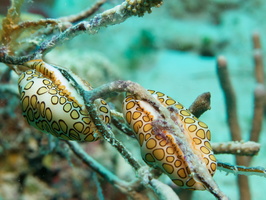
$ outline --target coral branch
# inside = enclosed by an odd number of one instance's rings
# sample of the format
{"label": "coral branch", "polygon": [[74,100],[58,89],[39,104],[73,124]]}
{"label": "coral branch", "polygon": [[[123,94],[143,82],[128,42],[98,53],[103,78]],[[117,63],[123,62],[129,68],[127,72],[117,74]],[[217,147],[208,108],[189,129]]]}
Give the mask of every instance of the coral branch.
{"label": "coral branch", "polygon": [[87,9],[75,15],[65,16],[67,17],[62,17],[57,20],[59,20],[63,22],[65,22],[76,23],[85,19],[89,17],[99,10],[100,7],[105,3],[106,3],[107,0],[98,0],[94,5]]}
{"label": "coral branch", "polygon": [[26,62],[30,60],[32,60],[36,58],[37,58],[37,53],[31,54],[32,55],[22,56],[16,57],[18,56],[12,56],[8,55],[8,54],[4,49],[0,49],[0,62],[2,62],[6,64],[19,65],[21,65]]}
{"label": "coral branch", "polygon": [[258,142],[262,127],[263,118],[264,112],[264,107],[266,95],[266,91],[264,85],[260,84],[258,84],[255,89],[254,96],[254,105],[255,103],[254,110],[252,124],[252,126],[250,136],[250,140],[256,142]]}
{"label": "coral branch", "polygon": [[151,187],[161,200],[171,200],[176,199],[174,200],[179,200],[179,198],[173,190],[167,185],[161,182],[156,179],[152,179],[151,181],[150,179],[150,185],[153,187]]}
{"label": "coral branch", "polygon": [[231,135],[233,141],[242,141],[241,134],[238,118],[237,115],[237,107],[236,96],[231,82],[229,73],[227,67],[227,63],[226,59],[222,56],[220,56],[217,61],[217,70],[218,76],[220,83],[220,87],[221,85],[224,94],[226,106],[227,120],[230,129]]}
{"label": "coral branch", "polygon": [[253,44],[253,57],[255,68],[255,75],[257,82],[263,84],[264,82],[264,76],[263,63],[263,59],[261,47],[260,37],[259,33],[255,32],[252,36]]}
{"label": "coral branch", "polygon": [[34,52],[31,55],[18,58],[17,57],[9,56],[7,52],[3,50],[0,50],[0,62],[3,62],[7,64],[19,65],[33,59],[40,59],[43,55],[47,53],[58,45],[59,45],[69,40],[82,33],[93,34],[97,32],[101,27],[105,27],[116,24],[120,24],[130,17],[135,15],[142,16],[145,12],[149,12],[151,9],[151,7],[158,6],[163,2],[160,0],[156,0],[151,2],[147,0],[128,0],[119,5],[116,6],[97,15],[88,22],[86,21],[81,22],[75,25],[70,27],[60,34],[51,38],[51,39],[46,41],[41,44],[39,48]]}
{"label": "coral branch", "polygon": [[135,187],[140,187],[136,185],[135,186],[135,182],[129,183],[122,180],[114,174],[99,163],[86,153],[80,146],[77,142],[71,141],[65,141],[77,157],[95,172],[101,176],[107,181],[113,185],[121,191],[121,192],[126,194],[130,196],[134,199],[135,199],[137,195],[139,199],[145,199],[145,196],[135,191]]}
{"label": "coral branch", "polygon": [[148,168],[146,166],[138,169],[138,173],[140,173],[139,177],[142,181],[141,182],[137,181],[133,181],[130,183],[124,181],[119,178],[91,157],[81,148],[77,142],[69,141],[65,141],[78,158],[88,166],[95,172],[100,175],[107,181],[116,187],[122,192],[129,195],[130,196],[134,199],[146,199],[144,195],[140,193],[136,192],[136,188],[140,189],[141,184],[143,184],[150,187],[160,198],[161,199],[179,199],[178,197],[169,186],[166,185],[157,180],[152,178]]}
{"label": "coral branch", "polygon": [[135,138],[134,132],[132,130],[128,125],[124,123],[124,118],[122,123],[121,120],[119,120],[116,116],[112,116],[112,123],[114,126],[125,134],[131,137],[134,137]]}
{"label": "coral branch", "polygon": [[253,48],[256,49],[261,49],[261,47],[260,34],[258,32],[254,32],[252,36]]}
{"label": "coral branch", "polygon": [[189,108],[190,112],[198,118],[205,112],[206,112],[206,111],[211,109],[210,106],[210,102],[211,94],[209,92],[205,92],[207,93],[204,93],[198,96],[196,99]]}
{"label": "coral branch", "polygon": [[[260,135],[262,127],[263,121],[264,112],[265,108],[266,92],[264,85],[264,77],[263,60],[261,47],[260,36],[258,32],[256,32],[252,34],[253,48],[254,55],[253,53],[254,66],[255,76],[257,84],[254,93],[254,107],[252,125],[250,135],[250,140],[253,141],[258,142],[259,140]],[[251,161],[252,158],[247,158],[247,165],[249,165]]]}
{"label": "coral branch", "polygon": [[71,141],[65,141],[78,158],[79,158],[88,166],[95,172],[100,175],[106,180],[117,187],[122,191],[126,191],[129,184],[126,182],[120,179],[114,174],[107,169],[91,157],[83,150],[77,142]]}
{"label": "coral branch", "polygon": [[[237,109],[236,96],[232,85],[227,67],[227,63],[226,59],[222,56],[220,56],[217,60],[217,70],[219,81],[223,91],[225,99],[226,106],[227,122],[229,126],[231,134],[232,140],[235,141],[242,141],[240,128],[237,115]],[[238,182],[239,186],[240,198],[244,200],[249,200],[251,199],[250,194],[250,190],[247,177],[243,176],[238,176]],[[236,156],[236,161],[237,165],[246,165],[246,159],[243,157]]]}
{"label": "coral branch", "polygon": [[253,45],[254,57],[254,66],[255,74],[257,85],[254,92],[254,105],[255,103],[254,109],[252,126],[250,136],[250,140],[253,141],[258,142],[260,133],[261,132],[263,116],[264,111],[264,107],[266,96],[266,91],[264,85],[264,77],[263,60],[261,47],[260,36],[258,32],[254,32],[252,36]]}
{"label": "coral branch", "polygon": [[97,175],[95,174],[97,173],[93,173],[92,176],[93,180],[95,183],[97,190],[97,196],[99,200],[104,200],[104,197],[102,187],[101,187],[99,179]]}
{"label": "coral branch", "polygon": [[60,21],[53,19],[41,19],[37,21],[28,21],[22,22],[16,25],[13,25],[12,27],[13,31],[19,30],[22,31],[27,30],[27,28],[32,28],[40,26],[44,26],[53,25],[53,26],[61,24],[60,23]]}
{"label": "coral branch", "polygon": [[245,156],[253,156],[257,154],[259,152],[260,148],[260,144],[257,144],[259,143],[248,141],[250,142],[245,142],[231,141],[233,142],[213,143],[212,142],[212,147],[215,154],[231,154]]}
{"label": "coral branch", "polygon": [[[137,4],[138,0],[133,0],[129,1],[126,1],[119,5],[115,7],[105,11],[102,13],[97,15],[88,22],[81,22],[76,25],[72,27],[71,27],[61,34],[53,38],[49,41],[43,44],[37,53],[41,54],[49,51],[57,45],[62,43],[84,32],[88,33],[89,34],[93,34],[97,32],[101,27],[105,27],[116,24],[119,24],[123,22],[127,19],[135,14],[135,12],[130,12],[129,6],[131,6]],[[146,10],[145,9],[149,10],[152,6],[156,6],[160,4],[162,2],[157,0],[157,5],[156,3],[146,4],[149,6],[143,10],[143,14],[144,14]],[[140,6],[139,8],[142,12],[143,7]],[[141,2],[145,5],[145,0]],[[138,10],[135,11],[138,12]]]}
{"label": "coral branch", "polygon": [[228,173],[232,173],[236,175],[247,175],[245,176],[255,175],[259,176],[266,177],[266,170],[264,168],[260,167],[254,167],[236,166],[225,163],[218,162],[218,169],[223,170],[221,171],[226,171]]}
{"label": "coral branch", "polygon": [[90,111],[90,115],[93,122],[102,135],[103,138],[108,142],[115,148],[118,150],[118,151],[129,164],[137,171],[141,166],[139,163],[132,155],[124,146],[121,142],[116,139],[112,131],[108,128],[106,126],[102,121],[98,115],[97,110],[93,103],[88,103],[87,105],[86,103],[86,108]]}
{"label": "coral branch", "polygon": [[149,99],[149,101],[151,101],[154,106],[159,107],[161,106],[159,102],[153,97],[150,94],[147,90],[138,84],[131,81],[123,81],[120,80],[105,84],[94,89],[90,91],[86,91],[77,85],[78,90],[79,88],[79,93],[84,96],[84,99],[88,102],[94,102],[96,99],[101,98],[105,98],[103,99],[110,97],[116,92],[129,92],[135,95],[140,97],[142,99]]}
{"label": "coral branch", "polygon": [[20,19],[20,13],[21,7],[24,1],[25,0],[12,0],[11,2],[11,6],[8,10],[7,16],[2,20],[2,32],[0,36],[0,44],[3,45],[7,45],[12,41],[11,36],[12,31],[13,29],[13,25],[18,23]]}
{"label": "coral branch", "polygon": [[27,30],[27,28],[32,28],[40,26],[46,26],[51,25],[55,26],[56,25],[60,27],[61,27],[61,31],[67,29],[62,27],[68,27],[72,26],[72,23],[76,23],[83,20],[83,19],[87,18],[96,12],[106,1],[107,0],[100,0],[93,5],[93,6],[88,9],[77,14],[59,18],[57,19],[41,19],[37,21],[26,21],[18,23],[17,26],[15,23],[12,27],[13,31],[20,30],[25,31],[23,30]]}

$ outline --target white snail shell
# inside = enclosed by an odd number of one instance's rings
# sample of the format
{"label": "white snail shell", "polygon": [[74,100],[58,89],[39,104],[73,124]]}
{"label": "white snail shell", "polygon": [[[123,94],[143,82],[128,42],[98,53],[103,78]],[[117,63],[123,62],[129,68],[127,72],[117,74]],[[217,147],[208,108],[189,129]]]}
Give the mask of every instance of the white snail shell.
{"label": "white snail shell", "polygon": [[[83,99],[78,93],[77,91],[60,71],[62,68],[48,64],[41,60],[33,60],[23,64],[26,66],[30,68],[30,69],[22,73],[19,79],[18,83],[23,115],[27,120],[29,124],[42,131],[53,135],[61,139],[83,141],[95,141],[100,137],[97,129],[91,119],[85,107]],[[94,101],[97,105],[100,116],[106,123],[110,123],[110,117],[109,108],[105,101],[101,99]],[[83,88],[92,89],[91,87],[74,74],[68,71]]]}
{"label": "white snail shell", "polygon": [[[140,145],[142,157],[146,163],[156,168],[160,168],[165,174],[169,176],[176,185],[185,188],[201,190],[205,190],[205,186],[199,181],[190,176],[191,173],[186,162],[185,156],[177,144],[174,137],[169,132],[169,130],[161,130],[160,134],[154,132],[152,125],[152,122],[157,119],[159,114],[149,103],[134,96],[129,94],[124,101],[123,113],[126,120],[134,131]],[[149,91],[152,95],[160,101],[162,105],[166,107],[173,106],[177,107],[178,113],[175,113],[178,121],[175,123],[181,125],[185,135],[194,150],[200,157],[211,175],[215,173],[217,165],[215,156],[214,155],[210,144],[211,134],[206,124],[198,119],[188,110],[182,105],[163,93],[150,90]]]}

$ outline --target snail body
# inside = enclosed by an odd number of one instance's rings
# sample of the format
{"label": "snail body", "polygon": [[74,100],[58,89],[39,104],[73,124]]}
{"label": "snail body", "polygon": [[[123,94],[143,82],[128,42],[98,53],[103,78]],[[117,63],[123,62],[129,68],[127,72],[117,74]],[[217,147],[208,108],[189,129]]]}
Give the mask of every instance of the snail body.
{"label": "snail body", "polygon": [[[167,129],[161,128],[163,130],[158,130],[154,131],[153,122],[157,119],[159,115],[155,108],[152,107],[147,101],[139,99],[136,96],[129,94],[124,101],[123,111],[125,119],[134,131],[140,145],[142,157],[145,162],[149,165],[162,170],[165,174],[169,176],[174,183],[180,187],[199,190],[205,190],[205,186],[199,181],[192,177],[186,161],[185,156],[181,150],[172,134]],[[211,135],[207,125],[198,119],[186,109],[183,105],[162,93],[152,90],[148,90],[152,95],[160,101],[163,106],[167,107],[174,106],[177,108],[176,119],[175,123],[180,127],[194,152],[198,154],[200,158],[206,165],[206,167],[211,175],[215,173],[217,164],[215,156],[213,154],[211,146],[209,142],[211,138]]]}
{"label": "snail body", "polygon": [[[87,110],[86,111],[84,100],[71,83],[71,77],[79,83],[79,85],[88,90],[92,89],[90,85],[82,80],[70,71],[60,67],[48,64],[41,60],[33,60],[24,64],[28,69],[20,75],[18,82],[19,91],[23,115],[30,125],[44,132],[49,133],[61,139],[81,141],[95,141],[100,137],[97,129],[91,119]],[[99,99],[94,102],[97,106],[99,114],[105,123],[110,123],[110,117],[109,108],[105,101],[101,99]],[[72,76],[65,76],[66,72]]]}

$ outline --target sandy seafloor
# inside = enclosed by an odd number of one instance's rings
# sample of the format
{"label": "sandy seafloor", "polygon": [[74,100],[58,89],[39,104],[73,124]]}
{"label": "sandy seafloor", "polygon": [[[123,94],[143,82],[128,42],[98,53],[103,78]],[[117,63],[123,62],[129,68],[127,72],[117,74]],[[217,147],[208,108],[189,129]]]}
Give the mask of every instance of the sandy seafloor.
{"label": "sandy seafloor", "polygon": [[[237,96],[238,114],[244,141],[248,141],[253,111],[253,93],[255,85],[251,36],[254,31],[258,31],[261,35],[263,46],[266,51],[265,36],[266,30],[265,15],[264,11],[266,4],[261,1],[214,1],[189,1],[193,9],[189,11],[184,8],[187,4],[176,0],[166,0],[162,7],[153,9],[153,13],[140,18],[134,17],[121,24],[101,29],[98,34],[91,36],[84,34],[55,49],[47,55],[48,60],[62,66],[70,67],[73,63],[82,68],[90,68],[90,62],[99,57],[121,79],[134,81],[146,88],[161,91],[165,93],[188,107],[198,95],[208,91],[211,93],[211,110],[205,113],[201,118],[210,128],[212,132],[212,142],[230,141],[229,129],[226,123],[225,106],[222,91],[219,85],[216,72],[216,57],[221,54],[227,57],[231,77]],[[238,199],[238,193],[235,176],[231,174],[227,176],[225,172],[217,171],[214,177],[223,192],[233,199]],[[84,3],[72,0],[66,1],[57,1],[52,12],[56,16],[61,16],[71,14],[84,8]],[[262,177],[249,176],[252,199],[265,199],[266,179]],[[260,153],[253,160],[251,166],[261,166],[266,168],[266,135],[264,127],[260,139],[262,147]],[[212,56],[200,56],[199,51],[202,47],[202,41],[206,38],[211,41],[211,48]],[[192,199],[215,199],[208,191],[196,191]],[[218,161],[233,163],[235,159],[230,155],[217,155]],[[141,39],[145,38],[149,41],[141,45]],[[76,6],[70,12],[69,8],[75,2]],[[212,19],[216,10],[218,20]],[[190,48],[181,52],[182,46]],[[90,82],[96,87],[97,83]]]}

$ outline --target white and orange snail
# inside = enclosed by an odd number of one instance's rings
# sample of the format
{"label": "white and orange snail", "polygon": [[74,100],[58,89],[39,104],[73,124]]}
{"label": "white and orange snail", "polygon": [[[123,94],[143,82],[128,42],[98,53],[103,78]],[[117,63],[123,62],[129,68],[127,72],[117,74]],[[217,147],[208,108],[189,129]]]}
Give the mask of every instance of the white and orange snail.
{"label": "white and orange snail", "polygon": [[[146,101],[139,99],[135,96],[129,94],[124,101],[123,113],[126,120],[134,131],[140,145],[142,157],[145,162],[149,165],[162,170],[165,174],[169,176],[174,183],[180,187],[199,190],[206,190],[205,186],[199,181],[192,177],[184,155],[171,133],[167,130],[161,130],[159,134],[154,132],[152,122],[159,117],[159,113]],[[184,134],[189,142],[193,150],[197,152],[211,175],[215,173],[217,165],[215,156],[213,155],[212,148],[210,144],[211,135],[210,131],[205,123],[199,120],[182,105],[163,93],[150,90],[148,90],[152,95],[160,101],[164,107],[175,106],[178,112],[176,113],[177,120],[176,124],[181,124]]]}
{"label": "white and orange snail", "polygon": [[[85,107],[84,101],[75,88],[63,74],[61,71],[66,70],[60,67],[48,64],[41,60],[31,60],[23,65],[29,68],[29,69],[22,73],[18,81],[20,97],[22,107],[23,115],[27,120],[30,125],[44,132],[49,133],[61,139],[83,141],[95,141],[100,137],[97,129],[91,119],[88,112]],[[110,114],[108,106],[104,100],[99,99],[94,102],[96,103],[100,116],[106,123],[110,123]],[[79,78],[79,77],[68,70],[72,77],[83,87],[88,90],[92,89],[90,85]]]}
{"label": "white and orange snail", "polygon": [[[27,69],[21,75],[18,82],[20,97],[23,115],[27,120],[30,125],[44,132],[49,133],[61,139],[92,142],[98,139],[100,134],[90,117],[89,112],[86,110],[83,98],[78,92],[71,80],[66,76],[65,71],[82,87],[87,90],[92,90],[91,86],[67,69],[45,63],[43,60],[33,60],[23,64]],[[137,139],[140,145],[142,157],[147,164],[156,168],[160,168],[177,185],[184,188],[202,190],[206,189],[204,185],[191,174],[184,155],[174,138],[168,130],[161,130],[160,134],[155,133],[153,129],[153,122],[158,118],[159,114],[147,101],[140,99],[133,95],[128,94],[123,103],[123,111],[125,119],[134,131]],[[217,165],[210,143],[211,135],[207,125],[199,120],[182,105],[163,93],[150,90],[148,90],[153,96],[159,100],[162,105],[166,107],[173,106],[177,109],[176,116],[177,124],[181,125],[183,132],[192,148],[200,157],[211,175],[215,173]],[[99,116],[107,124],[111,122],[110,111],[106,101],[99,99],[94,102],[98,109]]]}

